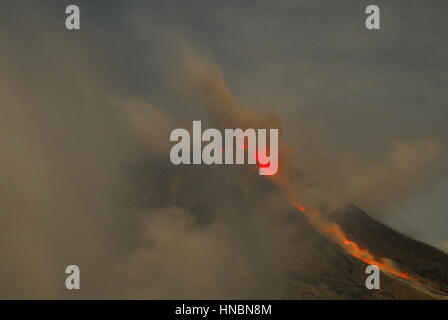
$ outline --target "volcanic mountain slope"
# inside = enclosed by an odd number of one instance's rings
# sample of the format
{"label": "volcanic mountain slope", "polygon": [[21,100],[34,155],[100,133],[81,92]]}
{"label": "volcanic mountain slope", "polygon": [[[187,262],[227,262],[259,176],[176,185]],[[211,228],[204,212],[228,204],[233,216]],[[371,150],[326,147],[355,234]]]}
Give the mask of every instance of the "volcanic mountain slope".
{"label": "volcanic mountain slope", "polygon": [[349,240],[354,241],[362,247],[367,249],[377,257],[387,258],[393,261],[400,270],[409,274],[412,280],[407,280],[394,277],[382,272],[380,277],[381,290],[367,290],[365,284],[367,264],[350,255],[344,250],[316,232],[304,220],[297,223],[299,230],[296,241],[301,244],[301,249],[306,255],[306,259],[301,258],[297,260],[291,274],[291,286],[285,298],[290,299],[296,298],[303,299],[447,299],[448,256],[439,250],[400,234],[375,220],[358,208],[351,204],[346,211],[338,214],[335,218]]}
{"label": "volcanic mountain slope", "polygon": [[[155,208],[176,206],[188,212],[190,221],[195,225],[194,230],[205,231],[219,226],[218,230],[228,230],[220,236],[220,241],[232,244],[224,261],[243,261],[247,268],[242,274],[235,263],[226,264],[225,282],[211,285],[204,282],[193,288],[189,284],[184,287],[176,286],[182,293],[181,297],[194,298],[319,299],[427,299],[442,298],[447,290],[448,266],[448,256],[440,251],[402,235],[371,218],[355,206],[351,206],[344,212],[335,215],[332,219],[339,224],[349,240],[354,241],[377,257],[391,259],[400,271],[409,273],[410,281],[381,273],[381,290],[368,290],[365,286],[367,264],[351,255],[345,250],[312,227],[306,215],[292,206],[288,199],[268,179],[241,167],[211,167],[206,170],[196,167],[178,167],[174,169],[161,165],[152,165],[145,175],[139,174],[141,199],[137,199],[138,206]],[[201,253],[210,268],[221,269],[221,265],[212,258],[214,249]],[[182,241],[179,241],[179,250],[184,250]],[[201,269],[204,263],[200,261],[196,268]],[[158,172],[164,172],[160,178]],[[196,262],[191,258],[192,265]]]}
{"label": "volcanic mountain slope", "polygon": [[356,239],[358,244],[369,249],[375,256],[388,257],[394,261],[401,270],[416,278],[424,286],[436,289],[436,293],[448,295],[448,255],[441,251],[430,246],[410,238],[393,230],[373,219],[364,212],[355,206],[351,205],[343,213],[338,215],[337,219],[341,227],[349,238]]}

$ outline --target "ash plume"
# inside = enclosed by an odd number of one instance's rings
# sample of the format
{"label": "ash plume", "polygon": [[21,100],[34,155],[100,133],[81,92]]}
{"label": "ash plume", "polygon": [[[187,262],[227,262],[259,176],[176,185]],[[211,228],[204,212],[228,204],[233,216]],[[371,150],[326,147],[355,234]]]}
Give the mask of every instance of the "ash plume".
{"label": "ash plume", "polygon": [[[443,153],[441,144],[437,139],[420,138],[412,140],[390,139],[387,143],[389,150],[380,162],[369,162],[347,152],[329,153],[311,143],[302,143],[299,148],[294,142],[281,139],[280,143],[281,157],[281,170],[279,176],[272,178],[284,185],[283,189],[290,190],[295,186],[299,187],[302,201],[318,206],[329,207],[329,211],[345,207],[352,202],[375,212],[386,212],[391,204],[402,201],[415,190],[430,181],[440,167]],[[281,133],[285,128],[278,114],[258,114],[255,109],[241,102],[231,94],[225,82],[223,74],[216,62],[209,55],[200,53],[184,40],[179,40],[176,52],[183,52],[182,56],[176,58],[177,62],[170,61],[174,66],[170,71],[172,84],[183,97],[198,103],[213,116],[214,124],[221,127],[250,128],[279,128]],[[300,138],[300,118],[296,135]]]}
{"label": "ash plume", "polygon": [[[175,167],[169,161],[169,131],[190,124],[198,114],[207,118],[207,126],[221,128],[279,128],[281,133],[292,129],[300,141],[302,127],[298,118],[297,128],[286,128],[278,113],[262,114],[232,94],[219,65],[209,53],[205,53],[164,29],[159,33],[172,39],[172,43],[159,49],[160,66],[141,76],[157,88],[150,94],[139,92],[136,71],[117,67],[117,56],[111,57],[85,33],[68,34],[61,28],[60,9],[49,10],[37,3],[31,13],[16,4],[4,2],[0,24],[3,37],[0,46],[0,106],[0,192],[3,196],[0,205],[0,249],[2,260],[0,268],[0,298],[74,298],[64,287],[65,266],[76,263],[81,268],[82,288],[76,298],[280,298],[291,285],[289,275],[291,265],[300,265],[301,271],[315,268],[324,269],[322,256],[316,265],[307,266],[307,259],[325,246],[320,236],[309,233],[304,220],[290,218],[291,205],[286,199],[294,199],[306,208],[323,208],[323,216],[353,201],[367,209],[383,210],[390,203],[400,201],[429,179],[436,170],[443,151],[438,140],[423,137],[414,141],[396,141],[382,163],[368,163],[347,152],[336,154],[321,152],[324,148],[311,142],[303,144],[280,137],[280,168],[277,175],[268,180],[258,176],[251,166],[209,167]],[[102,39],[103,30],[92,25],[92,39]],[[146,72],[147,62],[142,58],[137,66]],[[162,79],[168,79],[167,84],[158,86]],[[152,77],[155,69],[163,74]],[[107,49],[116,50],[118,43]]]}

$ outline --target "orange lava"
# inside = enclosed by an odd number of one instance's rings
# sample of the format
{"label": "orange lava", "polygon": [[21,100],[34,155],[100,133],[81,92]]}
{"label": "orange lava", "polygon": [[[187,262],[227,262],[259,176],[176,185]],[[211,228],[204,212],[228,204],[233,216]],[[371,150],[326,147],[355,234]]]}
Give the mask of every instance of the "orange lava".
{"label": "orange lava", "polygon": [[[408,274],[402,272],[397,268],[395,267],[393,262],[384,258],[377,258],[368,250],[359,245],[355,242],[347,238],[345,234],[336,223],[330,223],[319,217],[309,217],[312,225],[320,231],[323,231],[324,234],[343,248],[351,255],[369,265],[377,265],[381,270],[404,279],[409,280]],[[306,213],[303,207],[294,202],[291,204],[304,213]]]}
{"label": "orange lava", "polygon": [[369,265],[376,265],[381,269],[387,272],[405,279],[409,280],[409,277],[407,273],[400,272],[397,268],[393,266],[393,262],[389,260],[382,258],[378,259],[370,252],[366,249],[362,247],[355,242],[348,239],[338,225],[333,223],[325,230],[327,234],[337,239],[338,243],[342,243],[342,245],[346,251],[355,257]]}
{"label": "orange lava", "polygon": [[301,206],[295,202],[292,202],[292,205],[300,210],[300,211],[305,212],[305,210],[303,206]]}
{"label": "orange lava", "polygon": [[[331,240],[335,242],[351,255],[369,265],[375,265],[384,271],[395,276],[408,280],[410,279],[408,274],[400,271],[391,260],[383,258],[377,258],[368,250],[362,247],[355,242],[347,238],[345,234],[336,223],[331,223],[316,210],[305,210],[305,208],[293,200],[292,205],[306,215],[312,227]],[[292,181],[287,177],[278,174],[274,176],[268,175],[277,186],[281,190],[291,199],[296,198],[299,193],[297,189],[292,186]],[[259,151],[249,156],[255,158],[258,167],[265,172],[269,169],[269,163],[261,163],[259,160]],[[245,144],[240,148],[247,150],[247,146]]]}

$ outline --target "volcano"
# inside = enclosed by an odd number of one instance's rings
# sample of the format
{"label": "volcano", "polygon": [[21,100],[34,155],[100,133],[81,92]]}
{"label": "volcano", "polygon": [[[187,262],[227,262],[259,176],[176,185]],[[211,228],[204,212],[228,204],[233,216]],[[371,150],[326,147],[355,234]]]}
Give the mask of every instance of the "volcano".
{"label": "volcano", "polygon": [[[185,270],[195,270],[194,275],[212,273],[203,282],[176,282],[178,293],[175,297],[168,291],[168,298],[212,299],[446,299],[448,295],[448,255],[428,245],[405,236],[374,219],[353,204],[339,212],[325,213],[325,219],[343,233],[344,239],[349,245],[334,240],[312,222],[306,206],[291,205],[290,200],[274,181],[258,175],[257,170],[248,170],[243,166],[210,166],[205,169],[198,166],[181,166],[168,168],[162,161],[154,161],[149,170],[138,170],[138,196],[135,204],[142,208],[151,207],[155,213],[160,208],[174,208],[162,212],[163,221],[169,219],[177,226],[176,208],[181,208],[188,228],[188,237],[171,232],[169,237],[151,238],[151,247],[163,248],[175,238],[175,251],[184,256],[188,251],[188,264],[178,264],[172,272],[180,279]],[[368,290],[364,284],[368,276],[365,272],[368,265],[365,261],[388,261],[398,272],[392,273],[380,266],[380,289]],[[368,253],[369,259],[363,259],[346,248],[352,245]],[[160,264],[173,255],[173,250],[166,251]],[[193,247],[190,243],[193,239],[199,239]],[[159,286],[166,285],[164,280]]]}
{"label": "volcano", "polygon": [[[354,205],[350,205],[345,211],[339,212],[334,215],[335,220],[348,238],[378,257],[382,257],[392,260],[406,274],[413,275],[413,279],[405,279],[381,272],[381,290],[367,290],[364,284],[367,275],[365,271],[367,264],[351,255],[341,248],[318,233],[302,220],[296,223],[301,226],[297,241],[301,244],[301,248],[307,252],[307,260],[298,259],[291,273],[290,287],[285,298],[290,299],[448,299],[448,255],[437,249],[402,234],[379,222]],[[321,248],[317,252],[314,248]],[[299,220],[304,216],[299,216]]]}

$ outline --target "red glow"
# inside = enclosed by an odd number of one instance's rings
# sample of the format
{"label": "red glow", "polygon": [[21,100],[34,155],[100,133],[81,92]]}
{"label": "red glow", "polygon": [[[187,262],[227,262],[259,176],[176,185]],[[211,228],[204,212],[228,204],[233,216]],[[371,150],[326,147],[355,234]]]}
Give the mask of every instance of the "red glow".
{"label": "red glow", "polygon": [[[343,248],[350,254],[356,258],[370,265],[374,265],[378,266],[381,270],[385,271],[393,275],[400,277],[404,279],[409,280],[409,275],[400,271],[399,269],[395,267],[393,262],[387,259],[381,258],[377,258],[368,250],[364,248],[355,242],[347,238],[345,234],[341,229],[336,223],[329,223],[321,219],[318,219],[316,217],[312,217],[314,222],[312,225],[319,228],[320,227],[327,236],[331,239],[337,243]],[[302,206],[293,201],[292,205],[300,210],[305,213]],[[319,223],[314,223],[318,220],[319,220]]]}
{"label": "red glow", "polygon": [[292,205],[298,209],[303,212],[305,212],[305,211],[304,207],[295,202],[292,202]]}
{"label": "red glow", "polygon": [[256,152],[254,156],[255,158],[257,163],[260,168],[269,168],[270,164],[270,162],[265,163],[261,163],[259,160],[258,152],[257,154]]}

